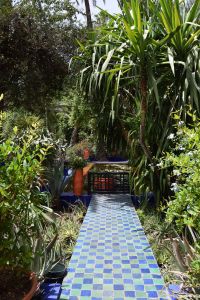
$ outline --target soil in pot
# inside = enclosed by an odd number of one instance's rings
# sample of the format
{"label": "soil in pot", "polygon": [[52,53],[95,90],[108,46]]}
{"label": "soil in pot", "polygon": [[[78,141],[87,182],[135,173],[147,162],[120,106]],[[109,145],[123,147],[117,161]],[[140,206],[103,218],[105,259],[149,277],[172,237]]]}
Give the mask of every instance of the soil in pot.
{"label": "soil in pot", "polygon": [[28,293],[31,288],[31,285],[30,274],[16,270],[12,270],[8,268],[3,268],[5,269],[0,269],[0,299],[3,300],[22,300],[24,296]]}

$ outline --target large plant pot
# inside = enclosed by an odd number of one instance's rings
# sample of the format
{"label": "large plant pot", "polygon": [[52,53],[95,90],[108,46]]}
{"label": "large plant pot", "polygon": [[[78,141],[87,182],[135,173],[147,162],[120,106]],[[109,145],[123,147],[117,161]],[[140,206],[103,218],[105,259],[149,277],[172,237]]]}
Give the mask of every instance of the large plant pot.
{"label": "large plant pot", "polygon": [[58,262],[45,276],[45,281],[43,282],[48,283],[62,283],[63,279],[67,274],[67,270],[65,264],[61,262]]}
{"label": "large plant pot", "polygon": [[82,195],[83,191],[83,185],[84,181],[83,176],[83,169],[77,169],[75,172],[73,180],[73,193],[77,196],[78,196]]}
{"label": "large plant pot", "polygon": [[31,300],[34,295],[39,287],[39,286],[36,275],[34,274],[36,273],[32,273],[30,274],[30,278],[32,285],[30,291],[24,296],[22,300]]}

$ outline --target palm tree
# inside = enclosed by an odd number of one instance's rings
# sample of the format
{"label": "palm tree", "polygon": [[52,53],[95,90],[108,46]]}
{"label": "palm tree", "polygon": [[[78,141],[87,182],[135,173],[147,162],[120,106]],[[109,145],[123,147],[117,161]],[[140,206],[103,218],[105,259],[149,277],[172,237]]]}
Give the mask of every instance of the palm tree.
{"label": "palm tree", "polygon": [[[93,27],[92,19],[91,14],[91,12],[89,0],[84,0],[86,15],[87,21],[87,25],[88,29],[92,29]],[[94,0],[93,3],[94,5]]]}
{"label": "palm tree", "polygon": [[[89,0],[81,0],[84,1],[85,9],[85,13],[87,20],[87,27],[88,29],[92,29],[93,27],[92,17],[91,13],[91,9]],[[98,5],[97,4],[96,0],[92,0],[93,7],[94,6]],[[75,1],[79,4],[79,0]],[[105,0],[102,1],[105,3]]]}
{"label": "palm tree", "polygon": [[[129,134],[132,138],[132,148],[131,153],[134,169],[133,177],[135,185],[146,191],[146,188],[163,193],[168,181],[166,172],[158,169],[157,164],[162,152],[166,150],[169,145],[168,135],[174,130],[171,115],[173,111],[180,110],[183,117],[189,103],[193,108],[198,110],[199,104],[197,100],[199,96],[199,68],[198,59],[200,50],[198,46],[200,31],[195,23],[199,15],[199,0],[195,1],[189,12],[185,13],[178,0],[169,0],[166,7],[165,0],[151,1],[147,11],[145,3],[138,0],[133,0],[128,2],[124,0],[122,4],[122,16],[109,16],[112,20],[102,28],[101,33],[97,33],[97,39],[90,42],[86,48],[82,48],[85,55],[85,68],[82,72],[82,87],[95,106],[96,102],[101,104],[101,111],[105,112],[105,118],[118,118],[123,107],[125,108],[124,100],[129,94],[135,113],[135,120],[132,120],[132,129]],[[161,199],[158,193],[157,200]]]}

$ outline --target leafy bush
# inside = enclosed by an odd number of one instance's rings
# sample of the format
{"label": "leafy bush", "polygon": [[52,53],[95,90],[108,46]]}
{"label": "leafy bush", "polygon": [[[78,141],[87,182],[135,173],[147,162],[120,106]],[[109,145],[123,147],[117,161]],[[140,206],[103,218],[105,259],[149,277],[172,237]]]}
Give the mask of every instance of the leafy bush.
{"label": "leafy bush", "polygon": [[[49,200],[48,193],[40,193],[41,176],[44,170],[44,162],[49,151],[52,146],[48,138],[46,140],[39,136],[35,128],[30,128],[18,135],[18,130],[16,126],[13,130],[15,136],[10,131],[10,138],[1,140],[0,147],[0,237],[1,241],[0,250],[0,265],[4,267],[19,268],[36,271],[39,275],[46,266],[50,267],[50,262],[52,258],[56,258],[56,254],[52,254],[52,248],[56,246],[57,236],[57,220],[58,216],[48,207]],[[2,123],[4,115],[0,113],[0,128],[2,128]]]}
{"label": "leafy bush", "polygon": [[30,141],[30,137],[26,136],[22,145],[18,145],[10,139],[8,139],[0,145],[0,161],[4,163],[0,166],[0,231],[1,235],[0,258],[0,264],[14,266],[29,267],[32,257],[33,238],[39,235],[44,221],[44,210],[42,205],[48,203],[47,195],[39,192],[39,182],[38,180],[43,170],[42,165],[48,148],[43,148],[41,149],[39,145],[34,146]]}
{"label": "leafy bush", "polygon": [[171,135],[171,138],[174,143],[174,148],[168,153],[164,159],[164,166],[170,168],[171,168],[171,188],[174,193],[174,195],[168,205],[166,213],[166,221],[170,224],[174,225],[176,237],[171,239],[174,254],[181,272],[187,272],[186,278],[190,279],[189,282],[193,286],[199,286],[200,270],[200,224],[199,220],[200,212],[200,121],[197,119],[195,114],[191,114],[189,110],[187,118],[193,123],[187,125],[179,120],[179,116],[175,114],[174,118],[178,121],[176,135]]}
{"label": "leafy bush", "polygon": [[200,224],[199,220],[200,210],[200,121],[196,119],[196,115],[192,116],[194,124],[189,127],[179,122],[177,133],[175,137],[174,136],[175,148],[169,153],[167,153],[165,160],[165,165],[168,166],[173,167],[172,176],[173,181],[171,187],[175,194],[171,201],[169,202],[169,206],[167,212],[167,220],[170,222],[174,221],[179,229],[183,229],[186,225],[192,227],[200,234]]}

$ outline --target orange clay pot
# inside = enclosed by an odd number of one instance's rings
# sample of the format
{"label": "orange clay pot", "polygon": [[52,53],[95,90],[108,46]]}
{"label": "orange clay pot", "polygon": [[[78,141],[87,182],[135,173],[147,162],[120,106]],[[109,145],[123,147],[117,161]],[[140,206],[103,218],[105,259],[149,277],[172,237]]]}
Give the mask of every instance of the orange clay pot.
{"label": "orange clay pot", "polygon": [[83,169],[77,169],[75,172],[73,180],[73,193],[77,196],[78,196],[82,195],[83,191],[83,185],[84,181],[83,176]]}
{"label": "orange clay pot", "polygon": [[34,274],[36,273],[32,273],[30,274],[30,278],[32,285],[30,291],[29,290],[28,294],[25,295],[22,300],[31,300],[37,290],[39,286],[36,275]]}

